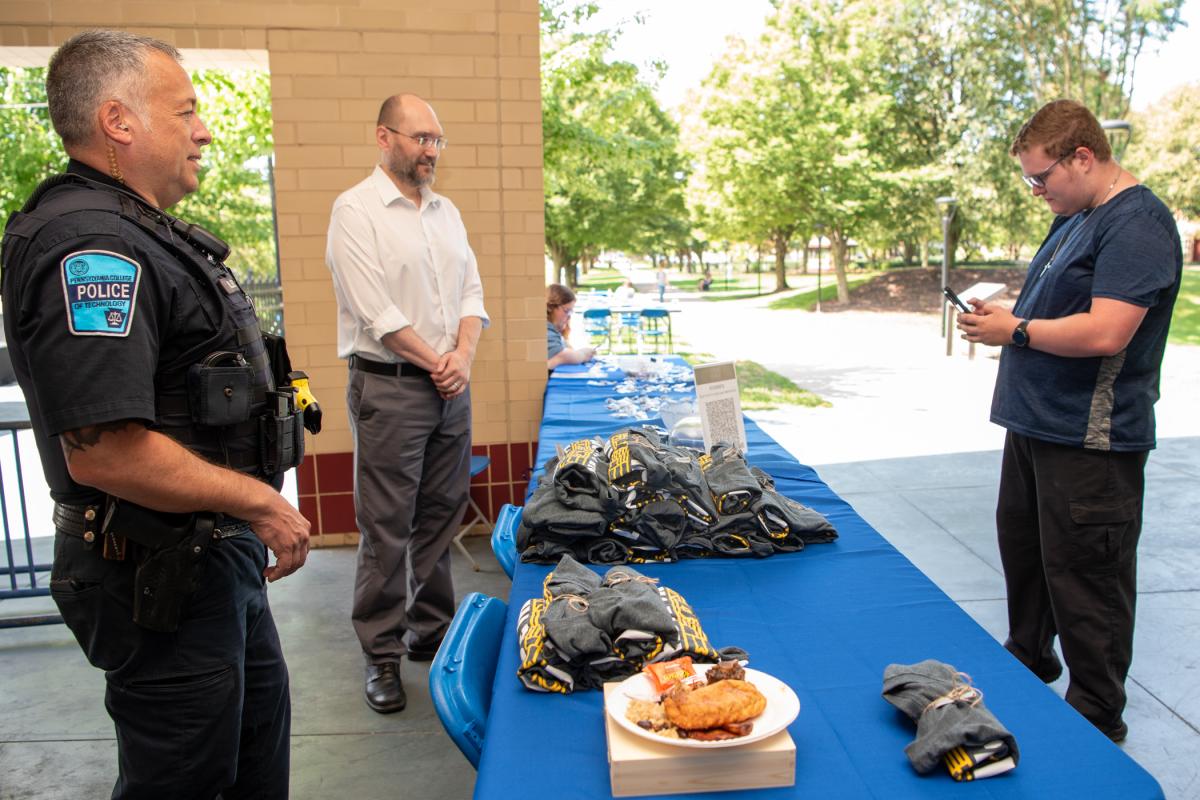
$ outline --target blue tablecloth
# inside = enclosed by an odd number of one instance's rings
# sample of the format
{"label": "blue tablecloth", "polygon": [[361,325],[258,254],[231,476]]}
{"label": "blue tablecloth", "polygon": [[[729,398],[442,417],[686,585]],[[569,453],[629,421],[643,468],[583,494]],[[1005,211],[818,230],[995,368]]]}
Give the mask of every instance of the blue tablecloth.
{"label": "blue tablecloth", "polygon": [[[773,475],[781,492],[824,513],[839,530],[839,541],[761,560],[716,559],[637,567],[687,597],[714,646],[739,645],[750,653],[750,665],[788,683],[800,697],[801,712],[789,729],[797,750],[796,784],[791,788],[676,797],[833,798],[1087,798],[1162,798],[1157,782],[1023,667],[938,588],[825,485],[813,469],[800,464],[748,419],[749,461]],[[541,593],[541,582],[552,566],[518,564],[474,797],[484,800],[519,798],[600,798],[610,796],[601,693],[593,691],[564,696],[527,691],[517,680],[516,616],[523,600]],[[944,771],[919,777],[902,751],[915,734],[915,725],[881,698],[882,673],[889,663],[912,663],[929,658],[944,661],[967,673],[984,693],[986,706],[1014,733],[1022,753],[1018,768],[1008,774],[968,784],[958,784]],[[606,435],[631,423],[611,416],[603,406],[612,389],[557,375],[549,382],[539,445],[540,465],[562,444],[587,435]]]}

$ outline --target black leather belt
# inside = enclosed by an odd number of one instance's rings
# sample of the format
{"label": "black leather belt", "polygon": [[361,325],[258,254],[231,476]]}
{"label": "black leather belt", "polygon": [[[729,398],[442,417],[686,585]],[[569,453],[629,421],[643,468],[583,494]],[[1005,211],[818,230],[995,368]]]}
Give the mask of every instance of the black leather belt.
{"label": "black leather belt", "polygon": [[[74,506],[55,502],[52,518],[56,529],[67,535],[83,539],[89,542],[94,541],[103,519],[103,506],[99,505]],[[212,537],[219,540],[241,535],[251,531],[251,526],[249,522],[233,517],[218,515]]]}
{"label": "black leather belt", "polygon": [[349,356],[349,368],[357,369],[364,372],[392,377],[400,376],[405,377],[430,377],[430,372],[414,364],[406,362],[390,363],[381,362],[365,358],[356,354]]}
{"label": "black leather belt", "polygon": [[75,506],[59,503],[55,503],[52,515],[53,522],[56,528],[64,533],[89,542],[94,541],[103,517],[103,505],[87,505]]}

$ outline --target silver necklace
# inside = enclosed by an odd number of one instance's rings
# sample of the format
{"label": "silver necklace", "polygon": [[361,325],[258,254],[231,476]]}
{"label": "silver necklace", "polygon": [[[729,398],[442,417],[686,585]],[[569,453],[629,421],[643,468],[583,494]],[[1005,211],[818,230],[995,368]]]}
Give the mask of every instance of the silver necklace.
{"label": "silver necklace", "polygon": [[1040,274],[1043,275],[1051,269],[1059,251],[1063,246],[1075,240],[1097,208],[1105,202],[1125,170],[1120,169],[1101,201],[1095,206],[1088,209],[1086,214],[1082,217],[1081,221],[1069,235],[1064,234],[1060,237],[1050,258],[1043,267]]}

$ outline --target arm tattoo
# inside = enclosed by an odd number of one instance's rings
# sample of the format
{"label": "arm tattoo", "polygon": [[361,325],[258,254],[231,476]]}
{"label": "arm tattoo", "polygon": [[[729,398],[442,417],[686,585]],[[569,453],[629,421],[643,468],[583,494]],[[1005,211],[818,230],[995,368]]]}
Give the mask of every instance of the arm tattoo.
{"label": "arm tattoo", "polygon": [[121,431],[134,424],[131,420],[119,420],[112,422],[91,426],[61,433],[59,439],[68,463],[74,454],[88,449],[97,445],[104,434]]}

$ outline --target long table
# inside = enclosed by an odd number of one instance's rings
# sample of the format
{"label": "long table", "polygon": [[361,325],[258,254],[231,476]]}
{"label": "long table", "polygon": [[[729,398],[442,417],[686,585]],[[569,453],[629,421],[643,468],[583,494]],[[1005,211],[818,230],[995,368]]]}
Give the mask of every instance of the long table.
{"label": "long table", "polygon": [[[841,533],[838,541],[760,560],[715,559],[636,567],[681,593],[694,608],[713,646],[739,645],[750,653],[750,666],[781,679],[798,693],[802,710],[788,729],[796,745],[795,787],[675,797],[799,798],[829,800],[837,798],[1088,798],[1163,798],[1158,782],[1021,665],[907,559],[877,533],[810,468],[801,464],[748,419],[749,461],[772,474],[781,492],[825,514]],[[515,572],[475,795],[480,800],[519,798],[601,798],[610,796],[601,692],[585,691],[566,696],[528,691],[517,680],[516,616],[524,599],[541,594],[541,582],[553,566],[520,563]],[[881,698],[882,675],[887,664],[917,662],[931,657],[969,674],[984,694],[985,705],[1013,732],[1021,752],[1020,765],[1010,773],[969,784],[957,784],[943,769],[922,777],[914,772],[902,750],[915,736],[915,725]],[[543,465],[556,448],[583,436],[607,435],[631,423],[611,416],[603,404],[613,389],[566,377],[572,370],[559,369],[548,384],[537,462]]]}

